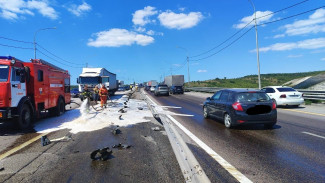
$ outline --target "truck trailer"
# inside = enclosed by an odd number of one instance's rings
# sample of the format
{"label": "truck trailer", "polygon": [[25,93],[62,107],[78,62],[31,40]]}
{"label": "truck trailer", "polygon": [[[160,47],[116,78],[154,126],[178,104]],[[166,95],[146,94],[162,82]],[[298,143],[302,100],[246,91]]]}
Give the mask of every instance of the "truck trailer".
{"label": "truck trailer", "polygon": [[84,86],[87,85],[89,90],[89,91],[93,92],[93,88],[96,86],[105,85],[110,95],[114,95],[114,94],[118,89],[118,84],[116,78],[116,74],[110,72],[104,68],[84,68],[83,67],[82,72],[77,80],[77,82],[79,85],[79,91],[82,92],[83,92]]}
{"label": "truck trailer", "polygon": [[62,115],[65,111],[65,105],[71,103],[70,86],[70,76],[67,70],[64,70],[41,59],[31,59],[31,62],[24,62],[14,57],[8,56],[0,56],[0,119],[3,120],[14,119],[17,126],[21,129],[28,128],[34,119],[40,117],[47,112],[57,116]]}
{"label": "truck trailer", "polygon": [[183,86],[184,84],[184,75],[169,75],[171,76],[167,76],[164,78],[164,82],[168,87],[175,86]]}

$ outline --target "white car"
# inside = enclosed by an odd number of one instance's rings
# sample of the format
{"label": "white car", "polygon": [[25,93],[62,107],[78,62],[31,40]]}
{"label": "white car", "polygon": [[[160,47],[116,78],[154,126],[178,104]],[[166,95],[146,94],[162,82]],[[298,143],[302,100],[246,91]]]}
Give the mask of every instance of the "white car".
{"label": "white car", "polygon": [[153,86],[151,86],[150,89],[151,92],[154,92],[155,91],[155,87]]}
{"label": "white car", "polygon": [[278,105],[290,105],[297,106],[297,108],[300,104],[304,103],[303,94],[300,92],[290,87],[284,86],[266,86],[268,87],[264,87],[262,90],[266,92],[271,99],[275,100],[277,106]]}

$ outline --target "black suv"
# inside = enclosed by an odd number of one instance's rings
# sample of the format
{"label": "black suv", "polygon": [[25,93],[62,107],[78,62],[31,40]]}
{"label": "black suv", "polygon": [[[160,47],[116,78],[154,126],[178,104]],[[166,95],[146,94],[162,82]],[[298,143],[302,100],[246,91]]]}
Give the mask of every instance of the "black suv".
{"label": "black suv", "polygon": [[169,90],[169,93],[172,94],[184,94],[184,91],[182,86],[176,86],[172,85]]}
{"label": "black suv", "polygon": [[238,89],[225,89],[217,92],[211,97],[208,97],[203,106],[203,112],[205,118],[213,117],[224,121],[225,127],[229,128],[233,126],[244,124],[264,124],[265,127],[272,128],[276,124],[277,120],[277,114],[276,105],[272,99],[263,91],[258,90]]}

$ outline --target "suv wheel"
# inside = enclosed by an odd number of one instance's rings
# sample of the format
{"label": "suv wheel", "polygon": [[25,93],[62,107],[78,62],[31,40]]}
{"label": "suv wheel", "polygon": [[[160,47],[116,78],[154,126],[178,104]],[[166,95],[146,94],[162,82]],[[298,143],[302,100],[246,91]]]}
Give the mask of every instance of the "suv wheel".
{"label": "suv wheel", "polygon": [[232,126],[231,122],[231,118],[229,114],[226,113],[224,116],[224,123],[227,128],[231,128]]}

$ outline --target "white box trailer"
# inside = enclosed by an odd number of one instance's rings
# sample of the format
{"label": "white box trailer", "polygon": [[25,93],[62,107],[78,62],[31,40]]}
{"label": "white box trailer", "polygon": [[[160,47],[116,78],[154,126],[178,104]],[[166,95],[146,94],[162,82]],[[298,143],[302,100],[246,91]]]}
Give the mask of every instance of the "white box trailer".
{"label": "white box trailer", "polygon": [[108,90],[110,95],[114,95],[118,88],[118,84],[116,78],[116,74],[110,72],[104,68],[84,68],[83,67],[82,72],[77,80],[77,82],[79,85],[79,91],[82,92],[83,92],[84,85],[87,85],[90,91],[93,91],[93,89],[97,84],[97,86],[104,85],[106,86]]}
{"label": "white box trailer", "polygon": [[171,76],[167,76],[164,78],[164,82],[168,87],[175,86],[183,86],[184,84],[184,75],[169,75]]}

